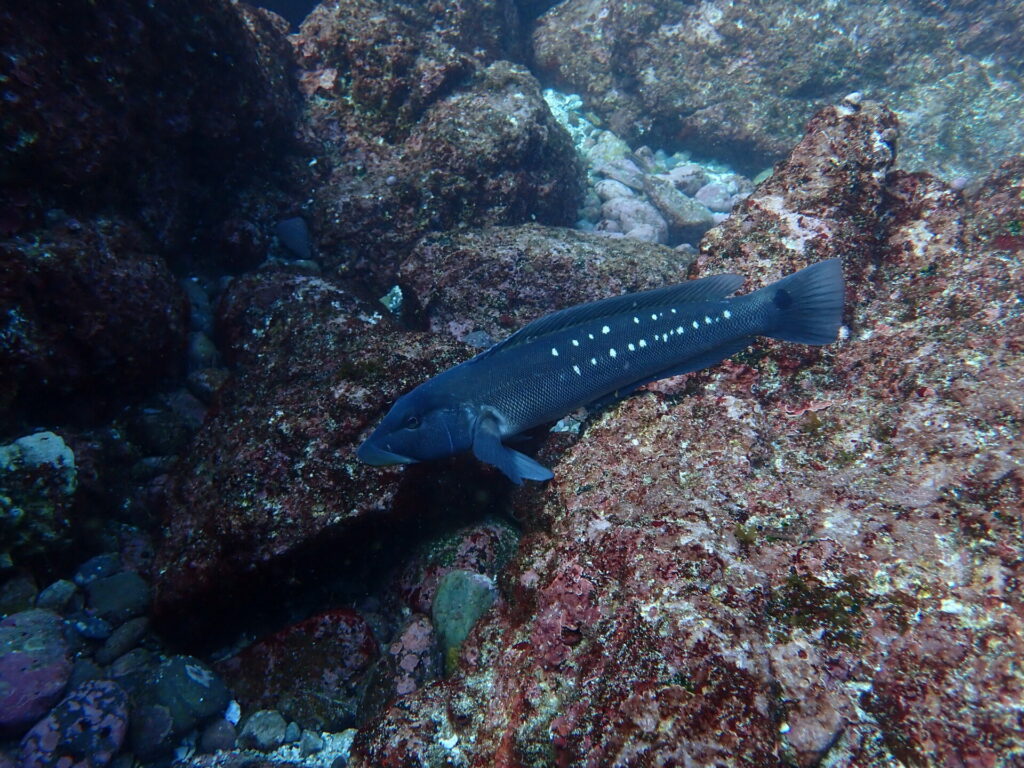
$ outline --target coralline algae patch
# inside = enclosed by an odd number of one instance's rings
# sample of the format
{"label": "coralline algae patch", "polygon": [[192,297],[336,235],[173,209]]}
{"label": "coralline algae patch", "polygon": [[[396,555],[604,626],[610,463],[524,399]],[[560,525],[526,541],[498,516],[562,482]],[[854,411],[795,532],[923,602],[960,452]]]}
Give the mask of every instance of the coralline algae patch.
{"label": "coralline algae patch", "polygon": [[696,245],[707,230],[724,220],[732,209],[752,192],[754,185],[750,180],[715,162],[694,162],[687,152],[668,153],[642,146],[634,150],[611,131],[600,127],[600,118],[584,109],[580,96],[546,89],[543,95],[554,116],[569,134],[587,172],[587,189],[576,227],[585,231],[595,231],[611,237],[625,237],[688,249]]}

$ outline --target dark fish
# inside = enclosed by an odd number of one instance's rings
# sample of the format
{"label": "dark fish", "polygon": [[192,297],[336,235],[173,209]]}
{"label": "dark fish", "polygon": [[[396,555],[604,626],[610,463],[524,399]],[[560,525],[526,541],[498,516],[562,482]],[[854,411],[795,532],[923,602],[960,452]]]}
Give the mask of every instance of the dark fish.
{"label": "dark fish", "polygon": [[529,457],[504,445],[503,440],[537,426],[556,420],[579,407],[621,398],[647,382],[711,366],[747,347],[757,335],[818,346],[834,342],[842,319],[844,286],[840,260],[832,259],[815,264],[754,292],[727,299],[745,280],[739,275],[724,274],[644,292],[618,296],[566,309],[536,320],[479,355],[432,378],[398,399],[357,453],[364,462],[375,465],[409,463],[445,457],[471,449],[479,460],[498,467],[514,482],[551,479],[552,472]]}

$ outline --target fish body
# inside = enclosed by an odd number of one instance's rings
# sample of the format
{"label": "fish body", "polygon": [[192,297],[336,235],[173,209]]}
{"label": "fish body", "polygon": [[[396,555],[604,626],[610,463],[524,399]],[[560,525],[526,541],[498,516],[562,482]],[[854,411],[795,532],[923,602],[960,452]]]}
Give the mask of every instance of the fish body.
{"label": "fish body", "polygon": [[556,420],[578,408],[619,398],[652,381],[708,367],[746,348],[758,335],[817,346],[835,341],[842,318],[844,286],[840,261],[834,259],[819,262],[752,293],[730,297],[744,282],[740,275],[722,274],[649,291],[618,296],[569,308],[536,320],[475,357],[436,376],[399,398],[356,454],[365,462],[377,465],[432,460],[471,450],[480,460],[498,467],[514,482],[551,479],[551,471],[529,457],[505,445],[502,441],[532,428]]}

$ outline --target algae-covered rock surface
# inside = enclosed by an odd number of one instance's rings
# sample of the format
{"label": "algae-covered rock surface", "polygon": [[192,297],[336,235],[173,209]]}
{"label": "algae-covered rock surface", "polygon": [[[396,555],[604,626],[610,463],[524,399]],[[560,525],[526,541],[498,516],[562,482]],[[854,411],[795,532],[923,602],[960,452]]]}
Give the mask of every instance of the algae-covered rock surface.
{"label": "algae-covered rock surface", "polygon": [[1023,150],[1018,126],[1024,106],[1020,97],[1021,48],[1012,42],[1019,37],[1024,19],[1018,2],[965,2],[939,5],[914,1],[843,3],[761,1],[753,2],[654,0],[650,2],[567,0],[542,15],[533,32],[533,52],[540,77],[563,90],[581,94],[612,130],[632,143],[687,147],[755,172],[784,157],[803,132],[804,123],[823,106],[856,91],[898,110],[908,138],[899,163],[906,169],[940,170],[947,177],[977,176],[993,169],[1005,153]]}
{"label": "algae-covered rock surface", "polygon": [[1017,723],[1024,696],[1016,661],[1024,649],[1019,592],[1022,494],[1019,390],[1024,370],[1018,289],[1024,274],[1012,228],[1021,215],[1022,160],[1013,160],[984,186],[964,197],[931,177],[892,171],[898,129],[893,113],[872,103],[828,108],[814,118],[802,143],[729,222],[706,237],[697,266],[700,275],[729,270],[745,274],[752,288],[811,261],[842,257],[849,282],[847,319],[840,341],[820,350],[774,342],[761,344],[721,366],[662,384],[598,415],[554,467],[555,479],[541,492],[517,496],[527,533],[500,585],[509,599],[483,618],[463,648],[460,666],[446,682],[404,698],[356,737],[354,765],[367,765],[731,765],[1009,765],[1024,748]]}

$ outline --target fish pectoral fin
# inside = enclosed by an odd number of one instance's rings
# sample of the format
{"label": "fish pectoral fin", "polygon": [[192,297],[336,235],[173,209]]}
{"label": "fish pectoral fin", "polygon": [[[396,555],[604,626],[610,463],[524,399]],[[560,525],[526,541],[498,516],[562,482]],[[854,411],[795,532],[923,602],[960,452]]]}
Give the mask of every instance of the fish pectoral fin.
{"label": "fish pectoral fin", "polygon": [[550,480],[554,476],[550,470],[529,457],[502,444],[499,426],[496,418],[484,415],[478,420],[474,434],[473,453],[480,461],[498,467],[514,484],[521,485],[524,479],[543,481]]}

